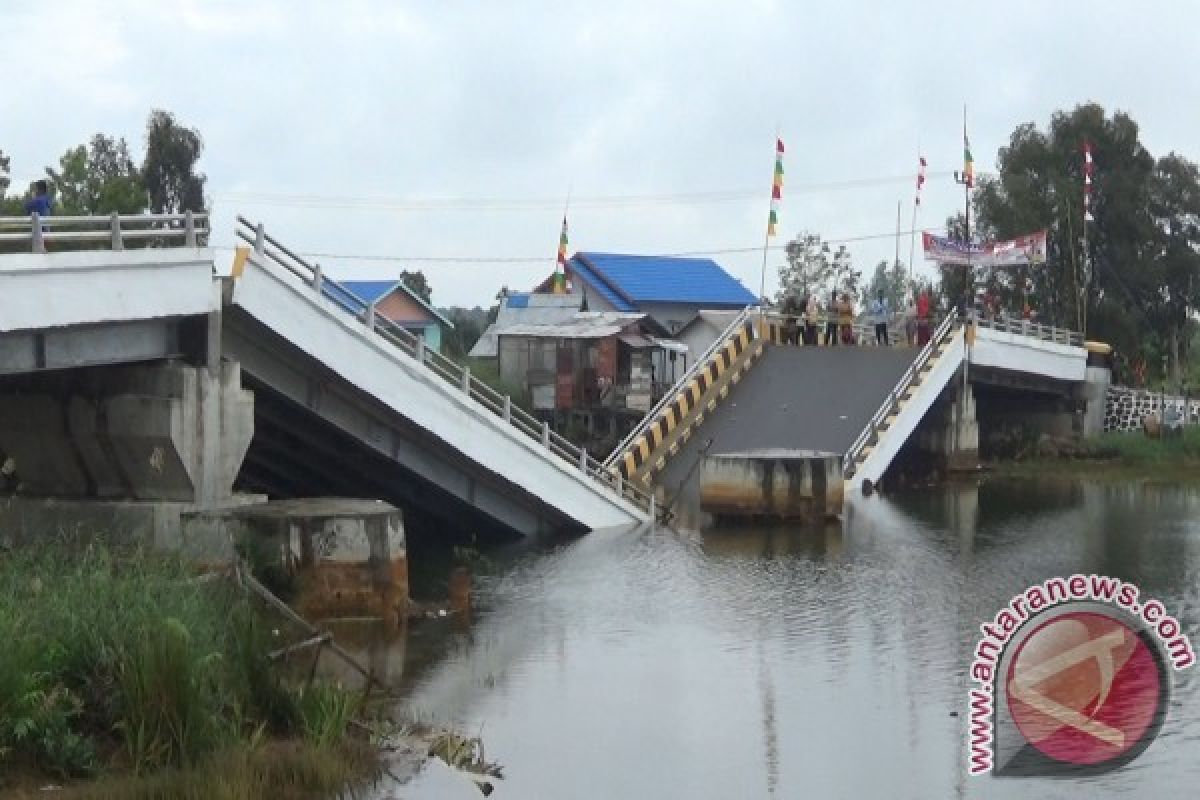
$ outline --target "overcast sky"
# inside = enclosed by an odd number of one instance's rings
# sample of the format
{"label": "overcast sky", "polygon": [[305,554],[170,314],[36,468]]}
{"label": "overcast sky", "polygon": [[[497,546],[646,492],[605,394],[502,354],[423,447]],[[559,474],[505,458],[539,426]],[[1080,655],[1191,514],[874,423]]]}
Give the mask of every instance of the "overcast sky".
{"label": "overcast sky", "polygon": [[[570,191],[571,249],[637,253],[707,252],[756,292],[777,128],[788,146],[779,246],[798,231],[813,230],[832,240],[885,234],[848,245],[865,274],[893,252],[897,200],[908,229],[918,141],[931,166],[919,226],[938,227],[963,201],[948,172],[961,167],[962,106],[966,102],[977,170],[989,170],[1014,127],[1089,100],[1132,113],[1151,152],[1200,156],[1195,32],[1200,28],[1200,3],[1079,3],[853,2],[531,2],[109,2],[2,3],[0,69],[8,77],[0,101],[0,148],[12,157],[14,183],[32,180],[67,149],[98,131],[128,137],[140,159],[144,121],[150,108],[166,108],[202,133],[218,245],[232,245],[234,213],[258,220],[293,249],[316,254],[330,275],[387,278],[407,267],[426,271],[438,305],[489,304],[501,285],[527,289],[552,269],[564,201]],[[494,263],[421,261],[421,257],[517,259]],[[352,260],[344,256],[385,256],[396,261]]]}

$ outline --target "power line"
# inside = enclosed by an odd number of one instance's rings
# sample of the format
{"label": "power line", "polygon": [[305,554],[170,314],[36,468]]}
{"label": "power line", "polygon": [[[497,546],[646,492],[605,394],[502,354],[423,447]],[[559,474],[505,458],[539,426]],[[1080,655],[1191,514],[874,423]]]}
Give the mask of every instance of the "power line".
{"label": "power line", "polygon": [[[243,204],[322,209],[332,208],[389,211],[509,211],[554,210],[561,208],[563,198],[518,198],[457,196],[395,197],[359,197],[332,195],[230,191],[213,193],[214,197]],[[698,205],[759,200],[765,195],[762,189],[738,189],[733,190],[571,197],[572,208],[597,209],[676,205]],[[824,182],[793,184],[788,187],[789,194],[820,192],[874,187],[914,181],[914,175],[906,174]],[[929,173],[928,178],[949,177],[951,172]]]}
{"label": "power line", "polygon": [[[315,259],[333,259],[343,261],[354,261],[396,263],[502,264],[544,264],[553,260],[552,255],[526,256],[415,256],[326,252],[299,252],[300,257]],[[754,246],[643,254],[652,257],[705,257],[763,252],[762,245]],[[822,243],[836,245],[892,238],[896,236],[895,230],[882,233],[878,233],[839,238],[821,238]],[[901,236],[911,235],[921,230],[942,232],[942,228],[924,228],[899,232]],[[772,245],[768,249],[772,251],[786,251],[786,245]],[[215,249],[232,250],[233,246],[216,244]]]}

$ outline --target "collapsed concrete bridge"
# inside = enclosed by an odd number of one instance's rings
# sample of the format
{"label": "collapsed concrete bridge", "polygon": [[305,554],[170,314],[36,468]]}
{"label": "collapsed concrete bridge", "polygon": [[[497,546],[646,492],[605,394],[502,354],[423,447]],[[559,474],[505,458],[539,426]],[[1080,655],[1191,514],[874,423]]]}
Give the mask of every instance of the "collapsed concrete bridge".
{"label": "collapsed concrete bridge", "polygon": [[1012,423],[1055,434],[1101,431],[1109,370],[1089,367],[1089,352],[1080,334],[1027,321],[944,318],[925,347],[817,347],[786,344],[780,317],[747,308],[695,363],[693,368],[609,457],[605,464],[648,490],[658,490],[673,508],[694,506],[697,502],[696,469],[704,454],[765,449],[817,450],[843,454],[847,490],[856,491],[880,484],[903,452],[924,451],[948,469],[975,467],[979,458],[980,426]]}
{"label": "collapsed concrete bridge", "polygon": [[26,250],[0,254],[0,451],[17,466],[22,501],[7,505],[5,514],[25,514],[19,525],[60,524],[69,507],[88,526],[144,520],[161,534],[180,513],[242,502],[246,493],[283,497],[331,495],[384,499],[460,530],[492,529],[520,534],[585,530],[638,523],[652,514],[653,499],[471,375],[469,370],[427,349],[421,339],[390,322],[256,226],[240,218],[238,233],[245,243],[231,263],[201,244],[207,233],[203,214],[101,218],[0,219],[0,246]]}

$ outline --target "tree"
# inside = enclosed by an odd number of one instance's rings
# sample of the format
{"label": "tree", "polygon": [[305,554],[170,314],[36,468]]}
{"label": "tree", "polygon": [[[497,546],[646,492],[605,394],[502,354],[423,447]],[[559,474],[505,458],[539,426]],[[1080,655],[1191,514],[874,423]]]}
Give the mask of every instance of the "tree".
{"label": "tree", "polygon": [[127,141],[96,133],[87,144],[71,148],[60,158],[58,171],[47,166],[46,173],[56,201],[56,212],[63,215],[96,215],[113,213],[134,214],[143,212],[146,207],[146,195],[139,172],[130,156]]}
{"label": "tree", "polygon": [[411,290],[427,304],[431,303],[432,290],[428,282],[426,277],[421,270],[410,271],[404,269],[400,274],[399,278],[402,283]]}
{"label": "tree", "polygon": [[15,216],[23,214],[23,204],[19,198],[7,196],[7,190],[11,184],[10,173],[10,158],[0,149],[0,216]]}
{"label": "tree", "polygon": [[816,233],[806,232],[800,234],[785,246],[786,263],[779,268],[779,280],[780,288],[776,295],[776,302],[780,304],[791,295],[801,302],[808,294],[817,293],[822,297],[835,289],[856,294],[862,273],[855,269],[849,251],[841,244],[835,252]]}
{"label": "tree", "polygon": [[1149,315],[1166,334],[1164,345],[1170,358],[1172,383],[1178,384],[1180,377],[1180,358],[1185,355],[1188,342],[1187,329],[1191,310],[1200,305],[1200,172],[1195,164],[1173,153],[1158,160],[1150,184],[1150,215],[1154,221],[1155,237],[1152,262],[1158,287],[1158,301],[1147,310]]}
{"label": "tree", "polygon": [[898,261],[889,267],[887,260],[881,260],[876,267],[867,291],[867,297],[872,299],[882,292],[888,303],[890,309],[895,310],[903,307],[905,297],[911,290],[908,268],[902,263]]}
{"label": "tree", "polygon": [[441,309],[441,313],[454,324],[454,328],[447,331],[443,339],[443,354],[457,360],[463,360],[474,346],[488,324],[489,311],[477,306],[473,308],[453,307]]}
{"label": "tree", "polygon": [[[1147,301],[1153,292],[1143,268],[1154,233],[1148,210],[1150,180],[1156,163],[1138,140],[1138,127],[1131,117],[1118,111],[1110,119],[1099,105],[1082,105],[1070,112],[1055,112],[1046,133],[1029,123],[1016,127],[1007,146],[998,151],[998,176],[981,180],[974,202],[980,239],[1004,239],[1045,228],[1048,232],[1047,263],[1026,271],[1042,321],[1092,331],[1087,321],[1102,305],[1119,303],[1133,308]],[[1090,223],[1086,254],[1083,249],[1083,142],[1092,144],[1095,167],[1092,210],[1095,221]],[[1025,280],[1011,280],[1014,292],[1022,290]],[[1108,309],[1107,318],[1121,309]]]}
{"label": "tree", "polygon": [[146,151],[142,167],[142,177],[149,196],[150,210],[155,213],[181,213],[185,211],[202,212],[208,208],[204,192],[206,176],[196,171],[196,166],[203,149],[203,143],[198,130],[180,125],[172,113],[155,109],[149,116],[146,129]]}
{"label": "tree", "polygon": [[[1200,177],[1194,164],[1173,153],[1156,160],[1140,142],[1138,125],[1129,115],[1117,112],[1108,117],[1102,107],[1092,104],[1054,113],[1045,133],[1031,123],[1019,126],[997,156],[998,176],[982,180],[974,201],[979,229],[984,238],[1006,238],[1044,228],[1048,231],[1048,262],[999,277],[998,283],[1011,295],[1023,293],[1027,285],[1035,298],[1034,307],[1045,322],[1084,329],[1089,337],[1107,341],[1132,360],[1139,356],[1156,365],[1167,355],[1176,376],[1187,350],[1187,321],[1200,304],[1200,262],[1197,218],[1200,213]],[[1090,142],[1094,161],[1092,215],[1085,241],[1083,226],[1083,142]]]}

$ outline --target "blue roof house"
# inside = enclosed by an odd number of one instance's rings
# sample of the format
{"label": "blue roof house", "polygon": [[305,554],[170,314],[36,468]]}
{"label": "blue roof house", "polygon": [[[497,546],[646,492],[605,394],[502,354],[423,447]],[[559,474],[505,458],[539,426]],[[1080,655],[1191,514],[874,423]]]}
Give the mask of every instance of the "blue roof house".
{"label": "blue roof house", "polygon": [[[437,352],[441,351],[442,327],[453,329],[453,323],[445,317],[402,282],[393,280],[375,281],[347,280],[336,283],[326,282],[323,287],[325,295],[356,315],[360,314],[373,302],[377,313],[414,334],[423,338],[427,347]],[[353,296],[347,298],[346,291]]]}
{"label": "blue roof house", "polygon": [[[668,332],[677,333],[702,310],[738,310],[758,303],[757,297],[712,259],[630,255],[578,251],[566,264],[566,274],[570,293],[586,300],[587,309],[593,311],[641,312],[650,316]],[[549,280],[535,291],[549,291]]]}

